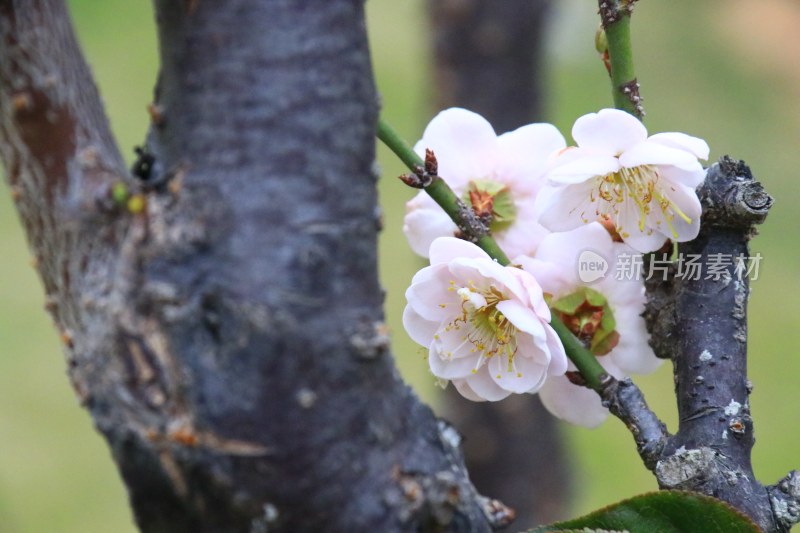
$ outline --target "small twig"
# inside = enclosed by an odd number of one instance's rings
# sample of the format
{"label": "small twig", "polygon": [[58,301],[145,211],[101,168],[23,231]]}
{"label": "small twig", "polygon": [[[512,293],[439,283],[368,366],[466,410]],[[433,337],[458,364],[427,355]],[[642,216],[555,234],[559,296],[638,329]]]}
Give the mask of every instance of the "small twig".
{"label": "small twig", "polygon": [[434,153],[428,149],[425,162],[416,154],[412,148],[383,118],[379,119],[377,135],[380,140],[398,156],[414,175],[400,176],[404,183],[416,188],[421,188],[444,209],[460,230],[462,238],[476,244],[500,264],[509,265],[510,261],[491,236],[488,226],[479,216],[456,195],[446,182],[437,175],[438,165]]}
{"label": "small twig", "polygon": [[637,450],[645,465],[650,471],[654,470],[669,437],[665,424],[654,413],[648,406],[640,389],[629,379],[619,381],[611,378],[601,394],[604,404],[612,414],[621,420],[628,428],[634,437],[637,446]]}
{"label": "small twig", "polygon": [[612,94],[615,107],[625,111],[641,119],[645,114],[639,90],[639,85],[634,72],[630,30],[630,20],[635,0],[599,0],[599,12],[604,30],[606,34],[608,59],[612,86]]}

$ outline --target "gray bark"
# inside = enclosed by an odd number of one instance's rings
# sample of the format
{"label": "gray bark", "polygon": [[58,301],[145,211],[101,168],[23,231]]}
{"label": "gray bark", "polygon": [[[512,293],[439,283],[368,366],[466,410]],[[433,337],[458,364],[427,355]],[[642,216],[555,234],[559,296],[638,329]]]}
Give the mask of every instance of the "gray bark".
{"label": "gray bark", "polygon": [[[127,486],[138,526],[146,532],[338,531],[489,531],[488,502],[476,495],[448,431],[399,379],[389,353],[376,268],[376,190],[372,171],[376,106],[360,0],[332,0],[311,4],[300,0],[215,2],[156,0],[161,50],[161,70],[147,148],[149,169],[138,165],[136,180],[124,169],[87,68],[76,43],[63,2],[55,0],[1,0],[0,5],[0,82],[2,157],[30,245],[36,255],[52,316],[62,332],[72,385],[109,444]],[[111,201],[111,187],[120,182],[145,196],[145,211],[136,213]]]}
{"label": "gray bark", "polygon": [[[645,316],[652,334],[652,344],[658,356],[671,359],[674,367],[676,395],[680,420],[677,434],[649,441],[647,449],[651,454],[647,463],[654,472],[661,488],[691,490],[721,499],[749,516],[765,531],[786,531],[798,519],[796,482],[794,473],[776,486],[766,487],[759,482],[752,469],[751,452],[755,439],[748,398],[752,386],[747,379],[747,329],[746,312],[750,281],[734,260],[717,277],[704,270],[699,276],[671,274],[665,282],[655,276],[648,284],[649,301]],[[754,226],[764,221],[773,201],[744,164],[725,157],[709,168],[705,183],[697,190],[704,208],[700,235],[693,241],[679,244],[678,251],[686,258],[696,255],[702,265],[712,264],[715,257],[749,257],[748,242],[755,233]]]}

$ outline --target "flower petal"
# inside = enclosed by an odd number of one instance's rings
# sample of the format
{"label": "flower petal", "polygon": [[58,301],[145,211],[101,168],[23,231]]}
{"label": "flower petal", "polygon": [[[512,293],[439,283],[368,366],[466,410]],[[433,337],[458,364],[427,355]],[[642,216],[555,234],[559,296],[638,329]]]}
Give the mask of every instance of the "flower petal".
{"label": "flower petal", "polygon": [[424,132],[422,139],[416,144],[415,149],[419,156],[424,158],[426,148],[433,150],[439,163],[439,175],[452,187],[465,186],[470,180],[484,178],[490,174],[494,166],[497,148],[497,138],[491,124],[478,114],[461,108],[451,108],[441,112],[431,120]]}
{"label": "flower petal", "polygon": [[[614,243],[609,262],[609,270],[605,276],[592,285],[593,289],[601,293],[607,300],[612,310],[622,306],[638,309],[638,314],[644,310],[645,294],[642,273],[643,267],[639,273],[635,273],[634,261],[643,260],[631,247],[622,243]],[[630,276],[625,274],[630,271]]]}
{"label": "flower petal", "polygon": [[597,220],[597,214],[599,199],[592,203],[592,196],[597,186],[595,179],[580,184],[558,187],[544,187],[537,198],[537,210],[540,214],[539,223],[549,230],[556,232],[568,231],[584,224]]}
{"label": "flower petal", "polygon": [[660,176],[671,184],[680,184],[695,189],[702,183],[706,175],[706,171],[703,167],[691,171],[672,166],[661,166],[658,170]]}
{"label": "flower petal", "polygon": [[550,365],[547,372],[552,376],[563,375],[567,370],[569,363],[563,344],[555,331],[549,324],[545,324],[545,329],[547,345],[550,352]]}
{"label": "flower petal", "polygon": [[553,155],[567,146],[564,138],[554,125],[542,123],[523,126],[498,137],[498,157],[495,169],[495,174],[498,180],[508,184],[515,193],[520,192],[531,194],[536,192],[542,185],[542,175]]}
{"label": "flower petal", "polygon": [[452,380],[452,382],[457,391],[465,398],[472,401],[481,402],[485,401],[485,399],[477,395],[473,390],[469,384],[469,379],[458,379],[456,380]]}
{"label": "flower petal", "polygon": [[434,339],[435,348],[448,359],[468,359],[472,362],[470,368],[477,369],[478,362],[482,364],[480,360],[480,354],[475,347],[474,343],[469,339],[469,334],[472,330],[467,325],[442,324],[435,334]]}
{"label": "flower petal", "polygon": [[679,149],[674,148],[648,140],[632,147],[619,156],[619,161],[624,167],[631,168],[644,165],[670,165],[692,172],[702,169],[702,166],[696,157],[692,153]]}
{"label": "flower petal", "polygon": [[[540,284],[543,291],[557,298],[568,293],[577,283],[575,274],[572,269],[566,269],[563,265],[522,256],[518,256],[513,262],[522,266],[524,270],[531,273]],[[544,319],[550,314],[548,309],[547,315],[540,314]]]}
{"label": "flower petal", "polygon": [[438,323],[433,321],[427,320],[420,315],[408,304],[404,310],[402,319],[404,327],[410,338],[415,342],[427,348],[430,347],[434,339],[434,336],[439,327]]}
{"label": "flower petal", "polygon": [[[536,259],[544,262],[556,264],[560,279],[552,281],[567,281],[575,288],[581,283],[578,275],[578,263],[582,252],[589,250],[599,255],[607,261],[611,259],[613,252],[613,241],[607,230],[599,222],[591,222],[567,232],[553,233],[544,238],[537,249]],[[556,297],[565,295],[558,289],[564,289],[560,283],[545,284],[545,280],[539,280],[545,290]],[[546,276],[548,275],[547,269],[539,267]]]}
{"label": "flower petal", "polygon": [[644,224],[642,227],[642,214],[638,207],[630,197],[626,197],[624,201],[619,205],[619,211],[614,220],[618,231],[625,243],[639,252],[645,253],[655,251],[662,247],[667,238],[663,231],[667,229],[653,223],[653,212],[661,212],[658,204],[654,202],[649,216],[645,218]]}
{"label": "flower petal", "polygon": [[428,358],[429,367],[433,375],[442,379],[453,379],[466,378],[474,375],[475,367],[478,361],[478,357],[457,357],[450,358],[446,354],[441,352],[434,342],[430,347]]}
{"label": "flower petal", "polygon": [[535,198],[528,198],[519,202],[515,202],[517,210],[516,221],[506,229],[493,232],[495,239],[502,250],[510,257],[533,254],[541,239],[551,232],[538,223],[538,214],[535,210]]}
{"label": "flower petal", "polygon": [[456,314],[460,306],[460,299],[454,291],[448,291],[449,286],[446,269],[434,267],[425,268],[416,274],[405,294],[409,306],[425,319],[439,323],[447,318]]}
{"label": "flower petal", "polygon": [[449,359],[441,354],[433,347],[431,347],[428,354],[429,368],[432,374],[437,378],[450,380],[455,379],[464,379],[468,378],[474,374],[474,368],[477,358],[474,360],[467,358],[459,358]]}
{"label": "flower petal", "polygon": [[[684,242],[692,240],[696,237],[699,231],[702,208],[696,192],[693,188],[677,184],[673,184],[661,189],[660,193],[671,203],[665,213],[657,204],[651,211],[647,224],[657,229],[667,237],[678,242]],[[685,216],[680,216],[677,211],[681,212]],[[688,217],[688,221],[683,218]]]}
{"label": "flower petal", "polygon": [[699,231],[702,212],[702,206],[696,192],[693,188],[678,185],[669,194],[669,199],[691,220],[688,222],[678,215],[673,220],[673,225],[677,235],[676,242],[685,242],[690,241],[697,237]]}
{"label": "flower petal", "polygon": [[544,292],[538,281],[531,272],[523,269],[512,269],[511,271],[520,282],[526,292],[526,297],[521,299],[526,305],[530,305],[539,319],[546,321],[550,321],[551,313],[544,299]]}
{"label": "flower petal", "polygon": [[538,393],[542,403],[549,412],[558,418],[573,424],[589,428],[596,428],[605,421],[608,415],[608,410],[602,406],[600,396],[590,389],[572,384],[566,377],[559,376],[549,378]]}
{"label": "flower petal", "polygon": [[620,336],[618,345],[605,357],[611,358],[617,367],[626,374],[650,374],[664,362],[656,357],[648,342],[648,336],[644,319],[640,316],[644,306],[621,306],[613,309],[617,325],[616,329]]}
{"label": "flower petal", "polygon": [[643,253],[647,253],[655,251],[661,248],[664,244],[668,237],[659,231],[654,230],[650,233],[646,230],[641,232],[637,226],[634,226],[633,228],[624,239],[625,243],[629,245],[637,251]]}
{"label": "flower petal", "polygon": [[422,257],[428,257],[429,250],[432,243],[437,237],[452,236],[458,228],[445,213],[437,205],[435,209],[419,209],[408,212],[404,219],[403,231],[413,252]]}
{"label": "flower petal", "polygon": [[544,338],[544,324],[542,321],[530,307],[524,305],[520,302],[515,300],[505,300],[500,302],[496,305],[496,309],[502,313],[518,330],[526,332],[535,337]]}
{"label": "flower petal", "polygon": [[500,387],[496,383],[490,376],[485,365],[481,370],[471,376],[468,381],[471,388],[477,396],[489,401],[499,401],[509,396],[511,392]]}
{"label": "flower petal", "polygon": [[551,354],[545,338],[546,333],[539,337],[535,337],[529,334],[517,332],[517,358],[532,361],[538,365],[549,365],[551,360]]}
{"label": "flower petal", "polygon": [[617,155],[647,138],[647,130],[639,120],[626,112],[614,109],[603,109],[596,113],[591,113],[583,116],[576,120],[572,130],[572,136],[578,146],[595,150],[611,155]]}
{"label": "flower petal", "polygon": [[473,259],[484,259],[492,261],[488,254],[476,245],[467,241],[453,237],[441,237],[434,240],[430,248],[429,253],[431,265],[446,263],[458,258]]}
{"label": "flower petal", "polygon": [[503,389],[519,394],[523,393],[534,392],[540,388],[544,381],[546,374],[546,367],[536,363],[531,359],[513,357],[509,363],[508,357],[496,356],[490,359],[488,366],[488,372],[497,385]]}
{"label": "flower petal", "polygon": [[575,184],[584,182],[593,178],[607,175],[620,170],[620,160],[612,155],[598,154],[591,154],[577,148],[564,153],[570,157],[560,157],[554,162],[553,166],[546,174],[547,179],[554,184]]}
{"label": "flower petal", "polygon": [[664,132],[650,136],[648,141],[656,142],[668,146],[690,152],[696,157],[704,160],[708,159],[710,150],[708,144],[702,139],[678,132]]}
{"label": "flower petal", "polygon": [[526,294],[520,283],[510,271],[510,267],[505,267],[490,259],[469,259],[459,258],[451,261],[448,265],[450,273],[466,287],[473,283],[477,289],[487,289],[493,286],[508,296],[509,293],[522,300]]}

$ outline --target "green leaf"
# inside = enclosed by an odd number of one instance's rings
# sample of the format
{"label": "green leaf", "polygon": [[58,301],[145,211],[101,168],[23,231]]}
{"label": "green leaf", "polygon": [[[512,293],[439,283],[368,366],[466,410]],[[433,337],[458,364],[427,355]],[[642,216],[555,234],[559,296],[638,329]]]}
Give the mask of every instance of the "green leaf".
{"label": "green leaf", "polygon": [[704,495],[682,491],[661,491],[641,495],[612,505],[583,517],[533,529],[527,533],[569,532],[596,533],[607,531],[637,533],[759,533],[762,532],[750,519],[724,502]]}

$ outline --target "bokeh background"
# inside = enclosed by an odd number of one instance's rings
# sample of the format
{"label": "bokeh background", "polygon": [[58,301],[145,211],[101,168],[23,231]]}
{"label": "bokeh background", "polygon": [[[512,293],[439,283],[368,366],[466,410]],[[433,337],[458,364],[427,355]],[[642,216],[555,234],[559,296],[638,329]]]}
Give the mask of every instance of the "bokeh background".
{"label": "bokeh background", "polygon": [[[636,65],[647,111],[646,123],[650,131],[683,131],[706,139],[712,148],[712,161],[727,153],[747,161],[777,201],[752,248],[764,256],[750,302],[750,335],[751,377],[756,389],[750,401],[758,432],[753,464],[760,479],[770,483],[800,465],[800,413],[797,387],[800,359],[793,349],[800,344],[800,248],[797,235],[800,219],[800,104],[800,4],[794,0],[645,1],[637,6],[633,27]],[[0,527],[2,533],[54,532],[106,533],[135,531],[123,488],[105,445],[70,390],[57,337],[43,309],[43,294],[5,185],[0,198]],[[147,126],[146,104],[150,101],[157,65],[157,49],[150,3],[125,0],[70,0],[79,37],[96,76],[117,138],[129,161]],[[417,139],[433,114],[426,79],[430,62],[424,6],[422,0],[372,0],[367,3],[374,64],[385,115],[411,142]],[[608,80],[592,46],[597,20],[594,0],[558,0],[548,33],[547,86],[547,119],[568,135],[575,117],[610,105]],[[576,477],[572,512],[581,513],[657,486],[637,458],[631,437],[618,421],[611,420],[597,430],[565,428]],[[427,401],[436,402],[436,393],[418,348],[407,338],[400,323],[405,288],[422,262],[408,251],[401,229],[404,202],[413,194],[393,178],[404,169],[382,148],[381,200],[386,224],[381,239],[381,276],[388,292],[387,312],[394,334],[394,350],[403,374]],[[653,407],[673,429],[676,425],[671,369],[665,364],[658,373],[638,380]]]}

